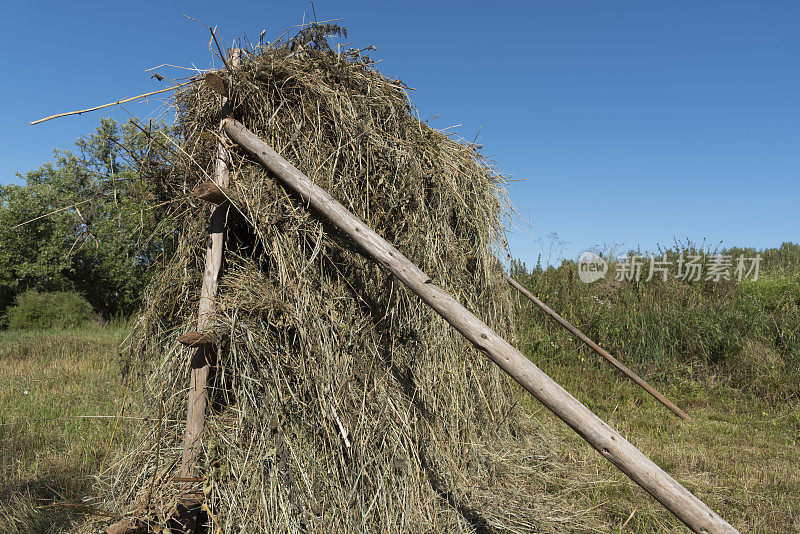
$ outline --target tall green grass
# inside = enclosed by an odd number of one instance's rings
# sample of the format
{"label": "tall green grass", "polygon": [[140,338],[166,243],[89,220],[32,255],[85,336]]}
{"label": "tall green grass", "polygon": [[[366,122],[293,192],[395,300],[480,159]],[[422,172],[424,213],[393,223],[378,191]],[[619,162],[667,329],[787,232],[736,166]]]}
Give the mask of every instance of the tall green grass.
{"label": "tall green grass", "polygon": [[[797,397],[800,392],[800,277],[795,270],[800,262],[800,246],[787,244],[780,248],[762,252],[764,259],[758,279],[684,282],[670,276],[666,282],[657,277],[647,282],[647,265],[639,281],[616,281],[613,276],[614,264],[605,279],[589,284],[580,281],[575,261],[565,261],[558,267],[543,268],[540,264],[531,269],[518,262],[512,263],[511,274],[562,316],[610,352],[628,363],[656,376],[668,377],[703,372],[721,376],[732,386],[777,400]],[[544,316],[532,304],[520,302],[517,319],[523,325],[521,340],[525,349],[558,358],[563,356],[565,348],[582,346],[554,322],[542,320]],[[666,253],[673,256],[685,251],[673,250]],[[724,253],[738,254],[739,248]]]}
{"label": "tall green grass", "polygon": [[[547,373],[742,532],[797,532],[800,527],[800,472],[796,467],[800,452],[800,246],[788,244],[764,252],[759,280],[684,283],[676,280],[641,282],[614,280],[610,273],[605,280],[586,285],[580,281],[575,261],[548,268],[514,262],[510,272],[551,307],[625,363],[693,417],[693,422],[683,422],[622,376],[521,296],[517,302],[518,342],[520,349]],[[666,532],[687,531],[677,520],[605,461],[536,402],[528,400],[530,416],[559,438],[577,470],[593,472],[596,483],[581,493],[607,521],[609,532]],[[759,251],[732,249],[723,253],[752,256]],[[699,253],[698,249],[676,248],[666,254]]]}

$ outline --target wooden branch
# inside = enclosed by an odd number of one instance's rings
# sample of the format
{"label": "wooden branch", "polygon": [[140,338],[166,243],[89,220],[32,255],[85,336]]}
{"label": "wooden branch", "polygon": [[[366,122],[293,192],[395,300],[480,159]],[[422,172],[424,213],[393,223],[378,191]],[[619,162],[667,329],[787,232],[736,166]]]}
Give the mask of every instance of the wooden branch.
{"label": "wooden branch", "polygon": [[[180,478],[195,478],[197,474],[197,461],[201,451],[202,437],[207,399],[206,387],[210,370],[209,363],[209,352],[214,345],[203,344],[197,348],[191,360],[192,367],[188,399],[186,431],[180,473]],[[222,262],[227,214],[227,206],[221,204],[214,211],[211,217],[211,229],[210,242],[206,252],[205,267],[198,313],[198,331],[202,332],[210,328],[218,287],[218,278]],[[221,141],[217,146],[214,182],[221,191],[228,186],[230,177],[230,154]],[[231,113],[231,103],[224,99],[220,116],[223,121]],[[238,65],[241,57],[241,50],[234,50],[232,56],[232,64]]]}
{"label": "wooden branch", "polygon": [[[212,27],[202,22],[197,19],[184,14],[185,17],[198,23],[207,28],[211,33],[213,40],[216,45],[218,53],[216,54],[220,59],[228,70],[230,71],[231,66],[238,66],[233,60],[238,60],[241,56],[241,50],[237,49],[232,51],[231,65],[227,62],[216,36],[216,26],[212,28]],[[209,49],[211,43],[209,41]]]}
{"label": "wooden branch", "polygon": [[183,87],[197,81],[193,79],[190,81],[185,83],[135,96],[86,109],[58,114],[47,117],[29,123],[34,125],[58,118],[73,115],[77,115],[129,102],[142,98],[166,92]]}
{"label": "wooden branch", "polygon": [[12,230],[35,221],[49,216],[50,215],[73,208],[75,208],[80,205],[94,201],[90,198],[71,205],[56,209],[44,214],[27,220],[22,222],[8,228]]}
{"label": "wooden branch", "polygon": [[645,381],[594,342],[535,296],[519,283],[506,274],[506,279],[509,284],[521,293],[548,315],[570,332],[577,337],[631,380],[640,386],[651,395],[678,416],[687,421],[691,421],[690,416],[656,390]]}
{"label": "wooden branch", "polygon": [[216,344],[217,340],[216,335],[212,333],[202,334],[199,332],[189,332],[178,337],[178,341],[183,345],[190,348],[194,348]]}
{"label": "wooden branch", "polygon": [[105,529],[105,534],[143,534],[147,532],[147,525],[139,519],[133,518],[131,519],[124,519],[111,525]]}
{"label": "wooden branch", "polygon": [[204,75],[204,85],[208,87],[213,91],[226,98],[230,98],[230,85],[228,81],[217,73],[215,72],[210,72]]}
{"label": "wooden branch", "polygon": [[236,195],[235,193],[226,187],[216,184],[214,181],[208,180],[194,187],[191,194],[196,198],[216,204],[221,204],[227,201],[232,201]]}
{"label": "wooden branch", "polygon": [[516,349],[465,308],[451,295],[434,284],[429,276],[323,190],[239,122],[229,118],[223,120],[224,131],[296,193],[314,210],[360,246],[368,256],[392,273],[482,352],[587,441],[603,456],[620,469],[696,532],[709,533],[732,533],[736,530],[565,390]]}

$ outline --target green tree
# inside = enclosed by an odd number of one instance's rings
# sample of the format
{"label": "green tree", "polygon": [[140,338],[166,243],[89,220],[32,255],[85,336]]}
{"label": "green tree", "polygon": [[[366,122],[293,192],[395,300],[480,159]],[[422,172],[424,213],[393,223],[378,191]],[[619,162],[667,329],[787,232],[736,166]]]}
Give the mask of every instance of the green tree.
{"label": "green tree", "polygon": [[0,311],[11,304],[15,295],[29,289],[44,291],[77,291],[85,295],[94,308],[105,316],[121,313],[126,314],[134,310],[158,258],[170,249],[170,236],[159,227],[159,212],[145,176],[167,166],[167,129],[164,125],[146,130],[132,120],[120,126],[111,119],[103,119],[91,137],[76,141],[76,152],[56,150],[52,161],[23,176],[27,184],[0,186]]}

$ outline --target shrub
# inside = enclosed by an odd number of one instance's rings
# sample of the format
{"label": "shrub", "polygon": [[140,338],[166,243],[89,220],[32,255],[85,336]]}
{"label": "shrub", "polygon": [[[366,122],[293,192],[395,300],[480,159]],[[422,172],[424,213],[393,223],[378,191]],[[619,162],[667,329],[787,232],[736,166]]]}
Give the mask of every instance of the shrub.
{"label": "shrub", "polygon": [[93,316],[93,311],[91,306],[83,296],[74,292],[38,292],[34,290],[29,290],[16,297],[15,304],[7,311],[5,321],[9,329],[31,329],[66,328],[79,326],[91,320]]}

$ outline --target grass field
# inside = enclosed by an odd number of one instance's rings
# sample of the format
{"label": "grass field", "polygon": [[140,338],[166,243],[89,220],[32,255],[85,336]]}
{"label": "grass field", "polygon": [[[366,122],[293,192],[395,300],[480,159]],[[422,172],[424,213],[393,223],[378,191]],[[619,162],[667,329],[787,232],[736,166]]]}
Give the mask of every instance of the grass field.
{"label": "grass field", "polygon": [[[577,279],[575,262],[566,262],[557,268],[527,270],[517,263],[514,275],[564,317],[621,360],[695,418],[690,424],[682,421],[585,347],[531,304],[521,300],[518,307],[519,347],[539,366],[675,478],[744,532],[800,532],[800,276],[800,247],[789,243],[762,252],[764,260],[758,280],[681,282],[674,279],[645,282],[611,280],[586,285]],[[668,532],[682,528],[667,512],[610,466],[554,417],[532,402],[529,409],[550,432],[561,436],[571,458],[597,474],[589,498],[617,529],[632,515],[625,528],[640,532]],[[692,253],[697,250],[674,250],[666,254]]]}
{"label": "grass field", "polygon": [[[690,424],[679,419],[521,301],[519,347],[558,382],[743,532],[798,532],[800,528],[800,410],[794,382],[797,334],[792,296],[786,303],[768,292],[762,300],[751,298],[762,290],[746,287],[716,296],[701,292],[703,305],[726,306],[727,311],[716,316],[735,326],[724,330],[710,319],[678,331],[667,322],[636,325],[611,331],[599,330],[590,335],[633,345],[634,358],[621,347],[608,347],[651,383],[695,418]],[[0,532],[60,532],[81,515],[74,507],[40,507],[60,503],[78,503],[91,493],[92,476],[98,472],[107,452],[122,445],[134,425],[153,424],[134,417],[120,420],[113,443],[111,438],[124,390],[117,347],[126,335],[125,327],[93,327],[64,331],[0,332]],[[685,530],[675,519],[535,401],[525,400],[525,408],[533,423],[559,439],[558,459],[594,482],[575,489],[575,505],[600,518],[608,532],[671,532]],[[573,321],[585,317],[588,330],[624,317],[625,307],[631,306],[624,291],[638,291],[638,301],[650,306],[653,316],[682,312],[690,324],[693,312],[684,304],[660,303],[641,288],[616,289],[612,298],[589,294],[586,287],[568,291],[556,273],[543,289],[534,278],[525,282],[548,293],[550,302]],[[680,342],[706,347],[730,346],[730,354],[694,352],[681,355],[652,348]],[[740,315],[761,309],[752,328]],[[593,324],[589,306],[608,314]],[[645,336],[648,344],[636,345],[637,336]]]}
{"label": "grass field", "polygon": [[[688,377],[670,385],[658,381],[643,368],[635,369],[668,397],[692,415],[693,422],[683,422],[637,386],[625,379],[597,357],[583,351],[573,350],[556,359],[535,358],[536,363],[574,395],[653,460],[741,531],[767,533],[800,531],[800,409],[797,402],[775,403],[730,387],[714,376]],[[562,439],[565,459],[594,474],[595,483],[581,492],[607,519],[609,531],[616,532],[628,520],[624,531],[639,532],[689,531],[642,490],[609,464],[554,416],[533,401],[529,403],[529,411],[546,430]]]}
{"label": "grass field", "polygon": [[[28,331],[0,332],[0,532],[60,532],[74,516],[72,509],[63,507],[37,508],[42,505],[65,502],[76,503],[91,490],[92,479],[112,444],[111,437],[123,391],[117,347],[126,335],[125,328],[93,327],[63,331]],[[123,418],[117,429],[114,444],[123,442],[131,421]]]}

